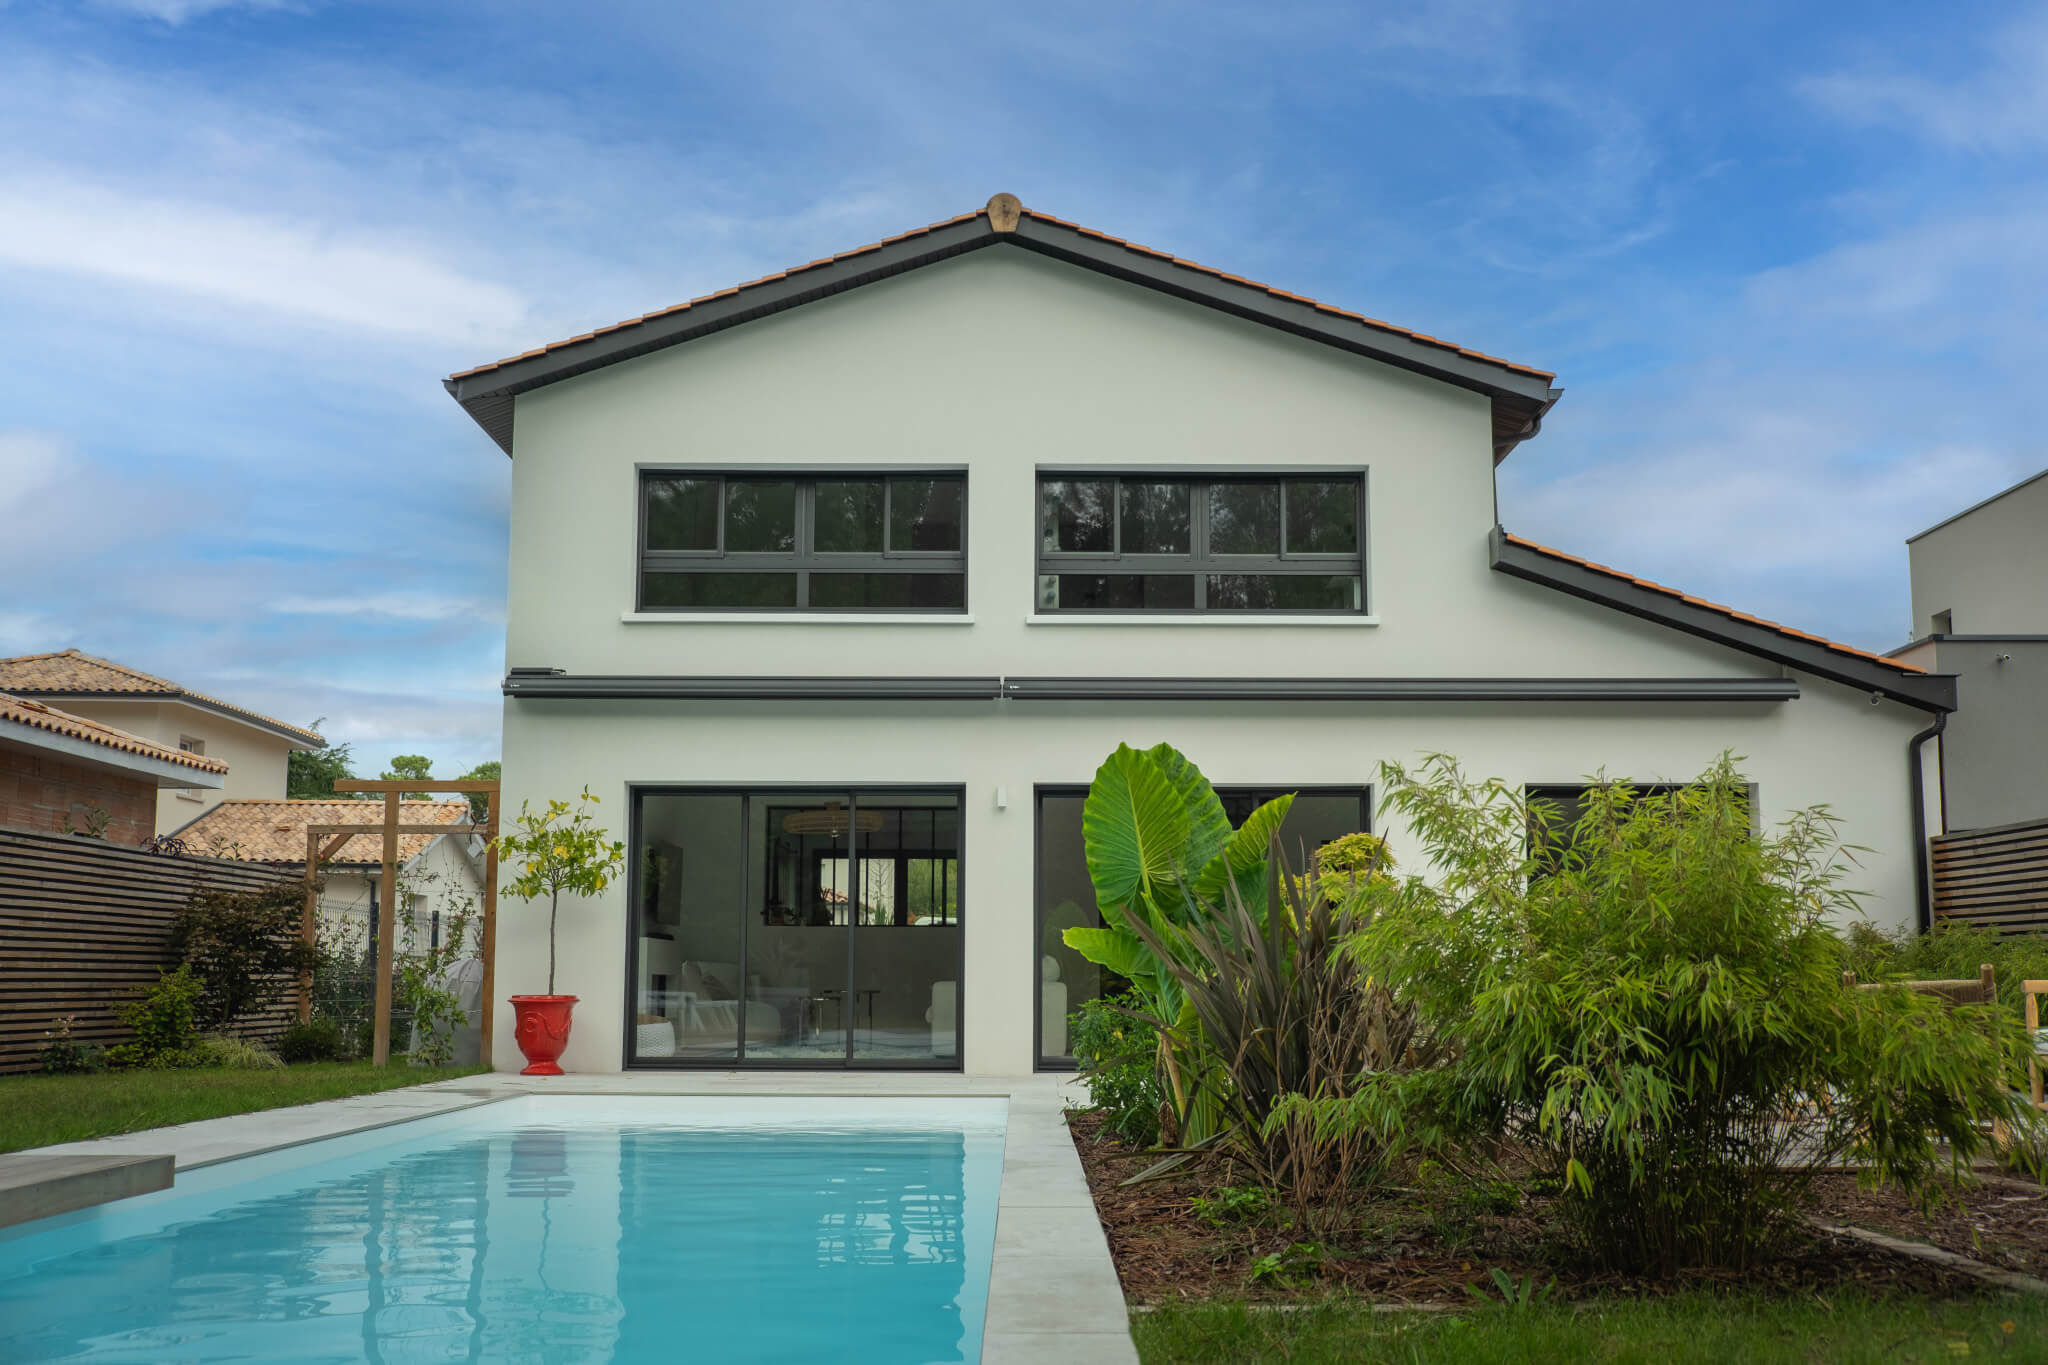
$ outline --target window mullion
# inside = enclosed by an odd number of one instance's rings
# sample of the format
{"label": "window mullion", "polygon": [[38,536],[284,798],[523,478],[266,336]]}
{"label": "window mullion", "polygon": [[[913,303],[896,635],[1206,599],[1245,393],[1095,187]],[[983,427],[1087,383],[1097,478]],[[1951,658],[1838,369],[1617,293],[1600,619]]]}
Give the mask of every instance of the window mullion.
{"label": "window mullion", "polygon": [[715,552],[718,557],[723,558],[726,551],[727,497],[728,481],[724,475],[718,475],[717,480],[718,489],[716,514],[717,518]]}

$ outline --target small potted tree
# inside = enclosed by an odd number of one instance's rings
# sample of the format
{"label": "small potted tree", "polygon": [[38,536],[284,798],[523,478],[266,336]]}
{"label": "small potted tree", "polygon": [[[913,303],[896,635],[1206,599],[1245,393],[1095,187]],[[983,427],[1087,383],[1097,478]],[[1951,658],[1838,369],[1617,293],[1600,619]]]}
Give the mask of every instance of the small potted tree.
{"label": "small potted tree", "polygon": [[573,808],[569,802],[550,800],[544,812],[536,813],[523,803],[513,832],[501,835],[496,844],[499,855],[514,872],[514,879],[503,887],[503,894],[536,901],[545,895],[550,904],[548,976],[546,994],[510,996],[515,1015],[515,1039],[529,1064],[522,1070],[525,1075],[563,1075],[557,1060],[567,1045],[577,996],[555,994],[556,932],[561,894],[589,896],[602,892],[624,864],[624,843],[605,841],[606,831],[594,822],[590,810],[599,800],[585,788]]}

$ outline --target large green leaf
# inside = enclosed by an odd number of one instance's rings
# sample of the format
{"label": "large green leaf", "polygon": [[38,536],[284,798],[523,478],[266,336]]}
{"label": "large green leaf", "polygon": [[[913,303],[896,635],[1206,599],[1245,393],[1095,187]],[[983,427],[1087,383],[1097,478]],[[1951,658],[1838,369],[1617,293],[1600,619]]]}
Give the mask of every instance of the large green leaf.
{"label": "large green leaf", "polygon": [[1189,824],[1185,843],[1177,859],[1177,873],[1182,882],[1191,883],[1202,868],[1222,850],[1231,837],[1231,826],[1220,799],[1207,779],[1193,762],[1172,746],[1162,742],[1145,751],[1174,790],[1187,813]]}
{"label": "large green leaf", "polygon": [[1159,962],[1137,937],[1127,931],[1114,928],[1071,927],[1062,933],[1063,942],[1089,961],[1134,982],[1146,982],[1158,972]]}
{"label": "large green leaf", "polygon": [[1206,900],[1215,903],[1223,899],[1226,884],[1234,883],[1252,909],[1262,916],[1265,903],[1265,873],[1273,841],[1291,808],[1294,794],[1285,794],[1258,807],[1233,834],[1226,846],[1201,869],[1194,882],[1195,891]]}
{"label": "large green leaf", "polygon": [[1083,830],[1087,864],[1099,906],[1133,908],[1135,902],[1154,900],[1162,889],[1172,895],[1188,836],[1189,816],[1184,803],[1152,757],[1121,744],[1099,768],[1083,807]]}

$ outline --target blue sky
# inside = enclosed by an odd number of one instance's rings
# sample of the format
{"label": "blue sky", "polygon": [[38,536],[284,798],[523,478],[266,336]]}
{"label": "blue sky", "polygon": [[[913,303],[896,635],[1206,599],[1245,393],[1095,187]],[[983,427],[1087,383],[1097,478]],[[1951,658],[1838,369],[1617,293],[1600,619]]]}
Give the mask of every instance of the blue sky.
{"label": "blue sky", "polygon": [[346,4],[198,0],[0,1],[0,583],[0,653],[80,646],[326,731],[375,768],[392,752],[425,751],[448,773],[496,754],[508,463],[438,386],[448,372],[978,206],[992,194],[1558,373],[1568,396],[1501,473],[1509,528],[1804,628],[1878,648],[1907,638],[1904,536],[2048,464],[2036,380],[2048,345],[2048,8],[1986,5],[778,5]]}

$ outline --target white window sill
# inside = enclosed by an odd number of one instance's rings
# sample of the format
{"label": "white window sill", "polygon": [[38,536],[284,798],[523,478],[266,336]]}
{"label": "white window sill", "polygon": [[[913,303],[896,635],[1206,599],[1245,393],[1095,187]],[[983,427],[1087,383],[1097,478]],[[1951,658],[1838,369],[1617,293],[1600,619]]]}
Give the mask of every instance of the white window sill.
{"label": "white window sill", "polygon": [[910,613],[783,612],[647,613],[630,611],[621,614],[620,621],[630,625],[719,625],[742,624],[763,625],[970,626],[975,623],[972,614]]}
{"label": "white window sill", "polygon": [[1278,627],[1376,627],[1380,621],[1373,615],[1304,615],[1229,613],[1167,615],[1163,614],[1052,613],[1027,615],[1024,619],[1029,626],[1085,626]]}

